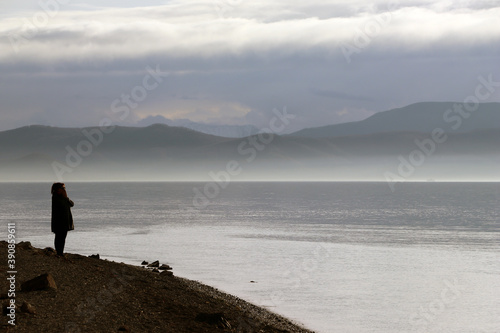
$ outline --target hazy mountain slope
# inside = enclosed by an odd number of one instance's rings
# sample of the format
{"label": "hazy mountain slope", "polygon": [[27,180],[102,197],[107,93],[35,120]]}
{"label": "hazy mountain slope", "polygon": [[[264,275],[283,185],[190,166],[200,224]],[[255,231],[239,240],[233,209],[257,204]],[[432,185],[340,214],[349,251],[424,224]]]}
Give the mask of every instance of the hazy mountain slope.
{"label": "hazy mountain slope", "polygon": [[159,115],[155,116],[150,116],[143,119],[136,124],[141,127],[149,126],[155,124],[165,124],[171,126],[188,128],[198,132],[218,136],[232,138],[241,138],[256,134],[259,132],[258,128],[252,125],[215,125],[196,122],[186,119],[180,119],[172,120]]}
{"label": "hazy mountain slope", "polygon": [[[256,154],[261,158],[310,159],[328,156],[378,156],[402,154],[419,148],[416,142],[424,142],[428,145],[432,138],[430,134],[418,132],[400,132],[325,138],[313,138],[264,134],[251,136],[246,138],[231,139],[212,136],[181,128],[162,125],[154,125],[144,128],[118,127],[110,134],[97,134],[99,128],[68,129],[36,126],[24,127],[16,130],[0,132],[0,161],[29,161],[22,159],[27,156],[44,156],[44,159],[61,159],[70,151],[79,152],[89,159],[115,159],[136,160],[145,156],[151,159],[163,159],[167,157],[172,160],[185,158],[203,160],[227,159]],[[433,142],[438,153],[477,154],[495,154],[500,152],[500,129],[498,130],[481,130],[465,133],[447,133],[444,142]],[[92,152],[86,153],[90,147]]]}
{"label": "hazy mountain slope", "polygon": [[500,128],[500,103],[484,103],[480,104],[478,110],[470,113],[463,108],[462,114],[454,111],[454,105],[461,103],[445,102],[424,102],[410,105],[405,107],[377,113],[367,119],[360,121],[326,126],[306,129],[291,134],[292,136],[324,138],[329,137],[351,136],[393,132],[416,132],[429,133],[436,128],[441,128],[447,132],[467,132],[477,130],[495,128]]}
{"label": "hazy mountain slope", "polygon": [[204,134],[183,128],[157,124],[145,128],[127,127],[115,127],[106,133],[98,127],[84,128],[62,128],[43,126],[29,126],[7,131],[0,132],[0,160],[19,158],[25,155],[36,153],[49,155],[55,158],[60,158],[68,152],[68,147],[73,150],[88,149],[89,142],[93,153],[98,151],[104,153],[108,152],[141,151],[157,148],[164,148],[168,147],[179,149],[190,147],[197,147],[222,142],[229,139]]}
{"label": "hazy mountain slope", "polygon": [[[358,177],[365,179],[379,179],[388,169],[395,173],[402,158],[408,161],[416,160],[423,179],[444,177],[451,174],[455,177],[481,177],[490,179],[498,176],[498,164],[500,160],[500,129],[480,130],[464,133],[446,133],[438,143],[429,133],[415,132],[398,132],[324,138],[314,138],[261,134],[243,138],[231,139],[208,135],[182,128],[171,127],[164,125],[153,125],[145,128],[117,127],[110,133],[104,134],[98,128],[66,129],[38,126],[24,127],[13,131],[0,132],[0,180],[57,180],[58,173],[53,164],[59,162],[59,175],[75,180],[181,180],[206,179],[225,172],[233,165],[242,179],[316,179],[352,179]],[[473,171],[479,166],[486,170],[480,174]]]}

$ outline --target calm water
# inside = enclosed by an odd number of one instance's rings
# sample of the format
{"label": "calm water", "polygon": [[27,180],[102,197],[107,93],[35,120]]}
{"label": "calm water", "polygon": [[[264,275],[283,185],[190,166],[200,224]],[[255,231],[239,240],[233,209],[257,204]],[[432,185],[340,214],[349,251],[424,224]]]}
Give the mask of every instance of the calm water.
{"label": "calm water", "polygon": [[[198,209],[193,205],[194,187],[203,190],[204,183],[68,183],[68,195],[77,203],[73,210],[76,229],[68,235],[66,251],[84,254],[99,253],[102,257],[137,264],[144,260],[156,260],[173,265],[176,275],[201,281],[284,315],[320,332],[500,332],[500,207],[500,183],[399,183],[394,194],[386,183],[231,183],[214,198],[206,208]],[[50,184],[4,184],[0,185],[3,224],[16,221],[19,237],[40,247],[53,246],[53,237],[50,233]]]}

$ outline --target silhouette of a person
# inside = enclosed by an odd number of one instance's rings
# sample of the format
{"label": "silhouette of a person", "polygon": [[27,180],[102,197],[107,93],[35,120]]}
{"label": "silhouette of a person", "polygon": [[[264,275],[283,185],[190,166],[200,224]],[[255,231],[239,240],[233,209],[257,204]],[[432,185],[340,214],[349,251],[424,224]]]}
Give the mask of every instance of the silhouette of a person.
{"label": "silhouette of a person", "polygon": [[54,245],[58,256],[63,256],[65,242],[68,231],[74,230],[74,225],[71,210],[75,203],[69,199],[66,192],[65,184],[61,183],[54,183],[51,188],[52,200],[51,230],[55,235]]}

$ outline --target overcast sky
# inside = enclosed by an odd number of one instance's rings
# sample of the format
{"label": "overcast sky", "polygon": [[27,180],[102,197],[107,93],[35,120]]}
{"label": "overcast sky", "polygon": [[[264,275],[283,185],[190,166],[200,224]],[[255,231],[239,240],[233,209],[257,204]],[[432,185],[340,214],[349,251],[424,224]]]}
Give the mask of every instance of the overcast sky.
{"label": "overcast sky", "polygon": [[[417,0],[404,1],[310,0],[223,0],[133,1],[23,0],[1,0],[0,8],[0,130],[35,124],[78,127],[98,124],[104,118],[131,125],[148,116],[160,115],[173,119],[187,118],[194,121],[224,124],[252,124],[265,128],[273,116],[273,109],[284,109],[295,116],[287,131],[310,127],[363,119],[373,113],[422,101],[462,101],[474,92],[480,75],[500,82],[500,2],[496,0],[445,1]],[[500,101],[500,89],[488,101]]]}

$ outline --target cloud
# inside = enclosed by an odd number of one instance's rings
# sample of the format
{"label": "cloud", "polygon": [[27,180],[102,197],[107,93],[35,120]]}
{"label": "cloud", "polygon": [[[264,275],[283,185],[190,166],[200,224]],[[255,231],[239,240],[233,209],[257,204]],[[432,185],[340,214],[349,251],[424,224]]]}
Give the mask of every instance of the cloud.
{"label": "cloud", "polygon": [[[168,5],[153,7],[110,9],[103,9],[92,11],[60,11],[47,18],[46,24],[37,24],[35,16],[22,19],[16,18],[3,20],[0,31],[7,38],[3,38],[2,49],[19,52],[4,52],[0,57],[1,61],[39,63],[44,64],[58,62],[111,62],[120,59],[135,59],[155,54],[170,58],[194,57],[202,59],[225,56],[243,57],[249,54],[267,58],[285,57],[295,54],[306,54],[312,50],[322,50],[322,56],[340,55],[339,43],[352,43],[358,31],[378,29],[372,44],[388,44],[411,51],[424,48],[454,45],[468,48],[471,43],[490,43],[500,38],[500,26],[495,23],[500,14],[500,8],[475,9],[462,7],[444,13],[436,10],[436,3],[423,8],[419,7],[384,8],[381,4],[365,9],[358,3],[333,3],[330,7],[324,2],[295,6],[280,1],[272,5],[261,2],[241,1],[240,5],[231,7],[223,0],[232,16],[221,18],[216,15],[216,1],[192,2],[173,2]],[[320,18],[323,11],[335,11],[342,5],[357,15]],[[349,14],[349,10],[344,10],[344,15]]]}
{"label": "cloud", "polygon": [[346,93],[333,90],[323,89],[313,88],[311,91],[313,94],[324,97],[336,99],[350,100],[359,101],[373,101],[376,99],[365,96],[357,95],[355,95]]}
{"label": "cloud", "polygon": [[[237,124],[242,125],[246,124],[245,117],[251,110],[249,107],[236,102],[218,101],[204,100],[191,98],[187,99],[182,97],[178,99],[173,99],[168,102],[168,110],[165,109],[165,104],[163,104],[156,110],[157,114],[173,120],[178,119],[189,119],[193,121],[212,123],[217,123],[223,118],[226,124]],[[152,113],[152,109],[143,110],[136,113],[137,117],[146,118]]]}
{"label": "cloud", "polygon": [[[344,0],[286,1],[240,0],[144,1],[142,7],[133,7],[132,1],[87,1],[85,7],[75,4],[61,5],[58,11],[47,12],[40,8],[4,10],[0,18],[0,71],[2,123],[0,129],[19,125],[29,121],[43,121],[57,125],[95,123],[109,114],[111,102],[142,82],[147,66],[158,66],[172,74],[133,111],[130,121],[157,114],[167,117],[192,117],[199,121],[240,123],[245,121],[265,127],[274,108],[286,107],[296,115],[296,127],[308,127],[364,118],[370,113],[425,100],[460,100],[470,94],[479,75],[491,74],[500,78],[497,65],[500,48],[500,7],[491,1],[436,1],[418,0],[401,2]],[[349,60],[344,51],[350,49]]]}

